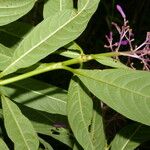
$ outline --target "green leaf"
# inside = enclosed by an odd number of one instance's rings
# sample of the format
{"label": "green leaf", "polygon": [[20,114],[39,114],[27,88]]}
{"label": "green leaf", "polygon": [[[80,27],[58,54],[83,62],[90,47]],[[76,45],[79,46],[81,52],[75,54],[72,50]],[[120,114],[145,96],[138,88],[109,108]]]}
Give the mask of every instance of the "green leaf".
{"label": "green leaf", "polygon": [[44,9],[43,14],[44,12],[43,16],[44,14],[44,19],[51,16],[55,15],[55,13],[59,11],[63,11],[67,9],[73,9],[73,1],[71,0],[54,0],[56,1],[52,0],[48,0],[44,5]]}
{"label": "green leaf", "polygon": [[3,150],[9,150],[6,144],[5,143],[1,137],[0,140],[0,149]]}
{"label": "green leaf", "polygon": [[39,111],[26,107],[22,105],[19,105],[19,107],[25,116],[27,116],[30,120],[36,131],[37,132],[45,135],[50,136],[55,139],[67,145],[72,148],[73,138],[72,134],[71,134],[67,128],[68,126],[67,117],[61,115],[57,115],[51,114],[45,112]]}
{"label": "green leaf", "polygon": [[71,58],[75,58],[80,56],[81,54],[82,52],[83,54],[83,51],[77,43],[73,42],[70,43],[65,46],[63,47],[65,48],[60,49],[57,51],[55,52],[63,56]]}
{"label": "green leaf", "polygon": [[17,106],[17,105],[12,102],[7,97],[3,96],[2,97],[2,104],[4,120],[4,124],[8,135],[10,138],[14,143],[15,150],[22,150],[20,149],[27,150],[37,150],[39,145],[38,137],[37,136],[35,131],[32,126],[31,122],[22,114],[20,110]]}
{"label": "green leaf", "polygon": [[53,149],[50,144],[41,138],[39,138],[40,142],[44,147],[45,150],[53,150]]}
{"label": "green leaf", "polygon": [[100,58],[95,59],[95,60],[104,65],[115,68],[125,69],[129,69],[130,68],[120,62],[119,60],[114,59],[110,57],[102,56],[98,57]]}
{"label": "green leaf", "polygon": [[9,64],[11,62],[11,58],[13,51],[13,50],[8,48],[1,44],[0,45],[0,70],[2,70],[6,68]]}
{"label": "green leaf", "polygon": [[24,15],[31,10],[34,5],[34,4],[36,0],[13,0],[13,2],[10,0],[4,0],[0,2],[0,26],[7,24],[16,20],[22,16]]}
{"label": "green leaf", "polygon": [[76,12],[72,10],[64,10],[66,11],[56,13],[53,17],[49,17],[36,26],[20,44],[16,50],[13,57],[12,58],[12,62],[5,69],[1,74],[1,77],[17,70],[17,69],[24,68],[30,66],[34,64],[43,58],[55,51],[59,48],[67,44],[75,39],[83,32],[86,27],[88,22],[95,11],[97,7],[100,0],[86,0],[85,4],[80,11]]}
{"label": "green leaf", "polygon": [[94,106],[93,115],[91,127],[91,132],[90,130],[91,135],[91,139],[93,139],[93,145],[95,146],[95,150],[104,150],[106,146],[107,142],[106,140],[104,128],[103,123],[102,115],[100,109],[101,109],[101,105],[99,101],[95,100],[94,101]]}
{"label": "green leaf", "polygon": [[67,110],[68,114],[68,118],[70,126],[73,132],[75,137],[80,145],[82,146],[84,150],[94,150],[94,148],[90,134],[88,130],[89,126],[91,122],[92,116],[92,101],[88,94],[87,94],[78,82],[76,79],[76,81],[72,80],[69,87],[68,96]]}
{"label": "green leaf", "polygon": [[13,100],[17,102],[25,105],[34,109],[44,111],[49,113],[66,115],[66,104],[67,96],[66,91],[59,88],[43,82],[33,79],[28,79],[17,82],[14,83],[1,88],[5,91],[5,94]]}
{"label": "green leaf", "polygon": [[137,148],[135,147],[137,147],[142,143],[150,140],[150,128],[149,126],[145,126],[141,124],[135,123],[130,125],[129,125],[120,130],[117,134],[113,140],[111,144],[111,150],[133,150]]}
{"label": "green leaf", "polygon": [[109,106],[120,113],[129,118],[136,121],[140,122],[144,124],[150,125],[150,73],[145,71],[139,71],[124,69],[109,69],[107,70],[102,70],[104,71],[96,70],[81,70],[77,71],[77,73],[79,77],[84,84],[92,93]]}

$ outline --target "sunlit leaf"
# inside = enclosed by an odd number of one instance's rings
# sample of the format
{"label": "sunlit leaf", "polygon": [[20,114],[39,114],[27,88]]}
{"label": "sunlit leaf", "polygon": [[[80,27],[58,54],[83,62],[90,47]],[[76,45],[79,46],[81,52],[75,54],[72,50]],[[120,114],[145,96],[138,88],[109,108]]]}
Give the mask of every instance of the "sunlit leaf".
{"label": "sunlit leaf", "polygon": [[139,146],[142,143],[146,141],[149,141],[150,139],[150,128],[149,126],[145,126],[141,124],[135,123],[130,125],[129,125],[121,129],[117,134],[113,140],[111,144],[111,150],[132,150]]}
{"label": "sunlit leaf", "polygon": [[90,134],[88,130],[91,122],[92,116],[92,101],[89,95],[88,95],[77,81],[72,80],[69,87],[68,96],[67,110],[68,114],[68,118],[70,126],[79,144],[86,150],[94,150],[94,148]]}
{"label": "sunlit leaf", "polygon": [[61,47],[67,44],[75,39],[83,32],[86,27],[89,20],[95,11],[97,7],[100,0],[86,0],[86,2],[82,7],[80,6],[81,9],[77,12],[70,10],[61,11],[55,14],[55,15],[44,20],[33,29],[20,44],[16,50],[12,58],[12,62],[5,69],[1,74],[1,77],[5,75],[13,72],[17,70],[18,69],[27,67],[32,65],[56,50]]}
{"label": "sunlit leaf", "polygon": [[44,19],[50,16],[53,16],[56,12],[61,11],[63,11],[67,9],[73,9],[73,0],[50,0],[46,1],[46,3],[44,5],[44,7],[43,14],[44,12],[43,16],[44,14]]}
{"label": "sunlit leaf", "polygon": [[77,72],[78,75],[81,80],[90,91],[101,100],[109,106],[120,113],[129,118],[136,121],[140,122],[144,124],[150,125],[150,73],[145,71],[139,71],[124,69],[109,69],[107,70],[102,70],[104,71],[96,70],[81,70]]}
{"label": "sunlit leaf", "polygon": [[5,143],[1,137],[0,140],[0,149],[3,150],[9,150],[6,144]]}
{"label": "sunlit leaf", "polygon": [[20,149],[29,150],[37,150],[39,145],[39,141],[35,131],[30,121],[22,114],[20,110],[17,106],[16,104],[15,104],[10,100],[6,97],[4,96],[1,97],[2,101],[2,104],[4,120],[4,124],[8,135],[10,139],[14,142],[14,146],[15,150],[22,150]]}
{"label": "sunlit leaf", "polygon": [[45,150],[53,150],[53,149],[50,144],[43,139],[41,138],[39,138],[40,142],[44,147]]}
{"label": "sunlit leaf", "polygon": [[28,12],[29,12],[34,5],[34,2],[35,4],[36,0],[12,0],[14,1],[10,0],[4,0],[0,2],[0,26],[7,24],[16,20],[27,13]]}

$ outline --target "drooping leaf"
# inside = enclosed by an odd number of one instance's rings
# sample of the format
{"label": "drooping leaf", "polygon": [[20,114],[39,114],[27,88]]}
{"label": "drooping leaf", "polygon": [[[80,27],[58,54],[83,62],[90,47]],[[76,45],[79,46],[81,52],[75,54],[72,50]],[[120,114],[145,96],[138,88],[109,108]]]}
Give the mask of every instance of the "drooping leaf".
{"label": "drooping leaf", "polygon": [[6,97],[4,96],[1,97],[2,101],[2,104],[4,120],[4,124],[6,129],[6,131],[10,139],[14,142],[14,146],[15,150],[22,150],[20,149],[29,150],[37,150],[39,145],[39,141],[35,131],[30,121],[22,114],[20,110],[17,106],[16,104],[15,104],[10,100]]}
{"label": "drooping leaf", "polygon": [[6,46],[9,47],[13,48],[13,53],[14,51],[14,50],[18,45],[18,44],[33,28],[33,26],[29,24],[17,21],[16,21],[14,22],[13,22],[9,24],[4,26],[0,26],[0,43],[1,43]]}
{"label": "drooping leaf", "polygon": [[89,20],[95,11],[97,7],[100,0],[86,0],[86,4],[82,6],[82,10],[81,8],[80,11],[76,12],[72,10],[67,10],[60,12],[56,13],[53,17],[49,17],[36,26],[20,44],[16,50],[13,57],[12,58],[12,62],[5,69],[1,74],[1,77],[5,75],[13,72],[17,70],[18,69],[27,67],[32,65],[53,52],[59,48],[67,44],[75,39],[83,32],[86,27]]}
{"label": "drooping leaf", "polygon": [[5,143],[1,137],[0,140],[0,149],[3,150],[9,150],[6,144]]}
{"label": "drooping leaf", "polygon": [[41,138],[39,138],[40,142],[44,147],[45,150],[53,150],[53,149],[50,144],[43,139]]}
{"label": "drooping leaf", "polygon": [[78,82],[79,81],[76,81],[72,80],[69,87],[68,96],[67,110],[68,114],[68,118],[70,126],[73,132],[75,137],[80,145],[82,146],[84,150],[94,150],[94,148],[90,134],[88,130],[89,126],[91,122],[92,116],[92,101],[88,94],[87,94]]}
{"label": "drooping leaf", "polygon": [[104,128],[103,123],[102,115],[100,109],[101,111],[101,106],[99,101],[95,100],[94,101],[94,106],[93,115],[91,127],[90,133],[91,135],[91,139],[93,140],[93,144],[95,148],[95,150],[104,150],[106,146],[107,142],[106,140]]}
{"label": "drooping leaf", "polygon": [[13,83],[13,84],[2,87],[5,92],[5,94],[13,100],[17,102],[25,105],[32,108],[50,113],[57,114],[66,115],[66,104],[67,96],[66,91],[59,88],[43,82],[33,79],[27,79],[17,82]]}
{"label": "drooping leaf", "polygon": [[133,120],[140,122],[144,124],[150,125],[150,73],[145,71],[138,71],[126,69],[109,69],[107,70],[102,70],[104,71],[96,70],[79,70],[77,73],[79,77],[84,84],[92,93],[109,106],[113,109],[117,111],[127,117]]}
{"label": "drooping leaf", "polygon": [[127,66],[123,64],[119,61],[110,57],[102,56],[101,56],[95,60],[102,64],[110,67],[124,69],[129,69],[129,67],[127,67]]}
{"label": "drooping leaf", "polygon": [[67,9],[73,9],[73,0],[58,0],[52,1],[54,0],[48,0],[44,5],[44,9],[43,14],[44,12],[43,16],[44,14],[44,19],[46,19],[48,17],[53,16],[56,12],[61,11],[63,11]]}
{"label": "drooping leaf", "polygon": [[135,124],[128,125],[119,131],[113,140],[111,144],[111,150],[133,150],[137,147],[142,143],[146,141],[149,141],[150,139],[150,127],[148,126],[143,125],[138,123],[133,123]]}
{"label": "drooping leaf", "polygon": [[42,111],[38,111],[27,107],[22,105],[19,105],[19,107],[25,116],[27,116],[30,120],[34,128],[38,133],[43,134],[49,136],[50,136],[55,139],[67,145],[72,148],[73,141],[73,137],[69,130],[68,131],[68,126],[67,117],[60,115],[50,114]]}
{"label": "drooping leaf", "polygon": [[10,0],[4,0],[0,2],[0,26],[5,25],[16,20],[22,16],[24,15],[31,10],[34,5],[34,2],[35,4],[36,0],[12,0],[14,1]]}

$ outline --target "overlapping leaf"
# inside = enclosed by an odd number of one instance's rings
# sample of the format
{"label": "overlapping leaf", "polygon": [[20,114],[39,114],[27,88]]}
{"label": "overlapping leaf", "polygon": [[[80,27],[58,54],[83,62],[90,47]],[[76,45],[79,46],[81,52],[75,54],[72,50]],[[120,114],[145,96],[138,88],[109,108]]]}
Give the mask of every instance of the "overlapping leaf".
{"label": "overlapping leaf", "polygon": [[136,71],[125,69],[109,69],[111,70],[106,70],[102,71],[98,70],[82,70],[78,71],[79,77],[88,89],[96,96],[112,108],[122,114],[129,118],[142,123],[145,124],[150,125],[150,74],[149,72],[141,71]]}
{"label": "overlapping leaf", "polygon": [[67,98],[66,91],[54,86],[41,82],[37,80],[32,79],[28,79],[26,80],[20,81],[4,87],[3,88],[8,96],[15,101],[19,103],[21,103],[32,108],[50,113],[57,114],[66,115],[66,102]]}
{"label": "overlapping leaf", "polygon": [[95,148],[95,150],[101,150],[105,149],[105,147],[107,143],[105,135],[104,128],[103,124],[102,115],[100,111],[100,102],[98,101],[94,101],[94,106],[93,115],[91,129],[90,133],[91,135],[91,139],[93,140],[93,144]]}
{"label": "overlapping leaf", "polygon": [[2,0],[4,1],[0,1],[0,26],[7,24],[16,20],[27,13],[27,12],[31,10],[32,6],[33,7],[36,0],[12,0],[14,1],[10,0]]}
{"label": "overlapping leaf", "polygon": [[90,136],[88,129],[91,122],[92,116],[92,101],[91,99],[78,82],[72,80],[69,87],[68,96],[68,100],[67,107],[68,117],[69,123],[74,134],[74,135],[79,143],[83,148],[85,150],[94,150],[94,148],[91,137]]}
{"label": "overlapping leaf", "polygon": [[146,141],[149,141],[150,139],[150,128],[149,126],[145,126],[141,124],[135,123],[136,124],[129,125],[125,127],[119,131],[113,140],[111,144],[111,150],[132,150],[134,149],[141,144]]}
{"label": "overlapping leaf", "polygon": [[14,149],[17,150],[23,149],[26,150],[37,150],[39,145],[39,141],[35,131],[30,121],[22,114],[20,110],[17,106],[16,104],[15,104],[10,100],[6,97],[2,96],[2,106],[3,110],[4,122],[7,133],[10,138],[14,143]]}
{"label": "overlapping leaf", "polygon": [[43,16],[44,14],[44,19],[46,19],[48,17],[53,16],[56,12],[61,11],[63,11],[67,9],[73,9],[73,0],[58,0],[52,1],[54,0],[48,0],[44,5],[44,9],[43,14],[44,12]]}
{"label": "overlapping leaf", "polygon": [[38,111],[24,106],[23,105],[19,105],[19,107],[24,115],[28,117],[30,120],[33,126],[37,133],[43,134],[49,136],[50,136],[55,139],[67,145],[72,148],[73,138],[71,134],[67,128],[68,124],[67,119],[66,117],[61,115],[57,115],[46,113],[42,111]]}
{"label": "overlapping leaf", "polygon": [[9,150],[6,144],[5,143],[1,137],[0,140],[0,149],[3,150]]}
{"label": "overlapping leaf", "polygon": [[[49,17],[45,20],[41,22],[38,26],[34,28],[30,34],[22,41],[16,50],[13,57],[12,58],[12,62],[5,69],[1,74],[1,77],[5,75],[13,72],[20,68],[22,68],[30,66],[34,64],[40,60],[41,59],[45,57],[59,48],[67,44],[77,38],[84,30],[89,20],[96,9],[100,0],[86,0],[83,6],[79,5],[80,9],[78,12],[76,12],[72,10],[64,10],[66,11],[56,13],[53,17]],[[48,49],[47,47],[48,44]]]}

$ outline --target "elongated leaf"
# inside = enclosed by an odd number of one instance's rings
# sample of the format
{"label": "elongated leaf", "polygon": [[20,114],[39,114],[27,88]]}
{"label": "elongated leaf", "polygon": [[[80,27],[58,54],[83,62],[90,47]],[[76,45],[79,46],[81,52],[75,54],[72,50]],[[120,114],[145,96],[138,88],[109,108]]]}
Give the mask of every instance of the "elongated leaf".
{"label": "elongated leaf", "polygon": [[37,150],[39,145],[38,137],[37,136],[32,126],[32,125],[28,119],[23,115],[18,107],[12,101],[7,98],[3,96],[2,97],[2,103],[4,119],[4,122],[7,133],[10,138],[14,143],[15,150],[22,150],[20,149],[29,150]]}
{"label": "elongated leaf", "polygon": [[67,9],[73,9],[73,0],[58,0],[52,1],[54,0],[48,0],[44,5],[44,18],[46,18],[52,16],[57,12],[59,11],[63,11]]}
{"label": "elongated leaf", "polygon": [[31,10],[32,6],[33,7],[36,0],[13,0],[13,3],[12,0],[4,0],[0,2],[0,26],[7,24],[16,20],[27,13],[27,12]]}
{"label": "elongated leaf", "polygon": [[91,132],[91,139],[93,139],[93,144],[95,148],[95,150],[104,150],[106,146],[107,142],[106,140],[105,133],[103,125],[102,115],[100,111],[101,106],[99,101],[94,100],[96,101],[94,101],[94,106],[93,115],[91,129],[90,134]]}
{"label": "elongated leaf", "polygon": [[150,139],[150,128],[149,126],[145,126],[141,124],[135,123],[136,124],[129,125],[125,127],[119,132],[117,134],[113,140],[111,144],[111,150],[133,150],[142,143],[146,141],[149,141]]}
{"label": "elongated leaf", "polygon": [[125,69],[126,70],[120,69],[110,69],[102,71],[96,70],[87,70],[82,71],[82,70],[78,71],[79,75],[78,76],[91,92],[101,100],[115,110],[127,117],[133,120],[140,122],[144,124],[150,125],[150,74],[149,72],[141,71],[136,71]]}
{"label": "elongated leaf", "polygon": [[43,134],[49,136],[50,136],[55,139],[67,145],[72,148],[73,138],[72,134],[71,134],[67,128],[68,126],[67,118],[65,116],[59,115],[54,115],[40,111],[35,110],[24,106],[23,105],[19,105],[19,107],[23,113],[23,114],[29,118],[31,122],[34,127],[34,128],[38,133]]}
{"label": "elongated leaf", "polygon": [[66,115],[66,104],[67,96],[66,91],[59,88],[37,80],[32,79],[28,79],[26,80],[20,81],[4,87],[3,88],[6,93],[5,94],[12,99],[17,102],[38,110],[44,111],[49,113]]}
{"label": "elongated leaf", "polygon": [[120,62],[120,61],[114,59],[110,57],[100,56],[102,57],[100,57],[97,59],[95,60],[102,64],[108,66],[115,68],[125,69],[129,69],[129,67],[128,67]]}
{"label": "elongated leaf", "polygon": [[0,149],[3,150],[9,150],[6,144],[5,143],[2,139],[1,137],[0,139]]}
{"label": "elongated leaf", "polygon": [[69,123],[73,132],[75,137],[79,143],[83,148],[85,150],[94,150],[94,148],[91,137],[90,136],[88,129],[91,122],[92,116],[92,101],[90,97],[85,92],[82,88],[80,84],[77,82],[73,80],[72,80],[69,87],[68,96],[68,101],[67,105],[68,117]]}
{"label": "elongated leaf", "polygon": [[2,70],[8,66],[11,61],[11,58],[13,50],[10,49],[1,44],[0,45],[0,70]]}
{"label": "elongated leaf", "polygon": [[[96,9],[100,0],[86,0],[85,4],[80,11],[76,12],[69,10],[68,10],[61,12],[56,13],[53,17],[49,17],[45,20],[41,22],[38,26],[34,28],[30,34],[21,42],[19,47],[16,50],[13,57],[12,58],[12,62],[5,69],[1,74],[1,77],[5,75],[13,72],[20,68],[22,68],[30,66],[34,64],[59,48],[67,44],[77,38],[84,30],[89,20]],[[50,48],[47,48],[47,44],[48,46]]]}

